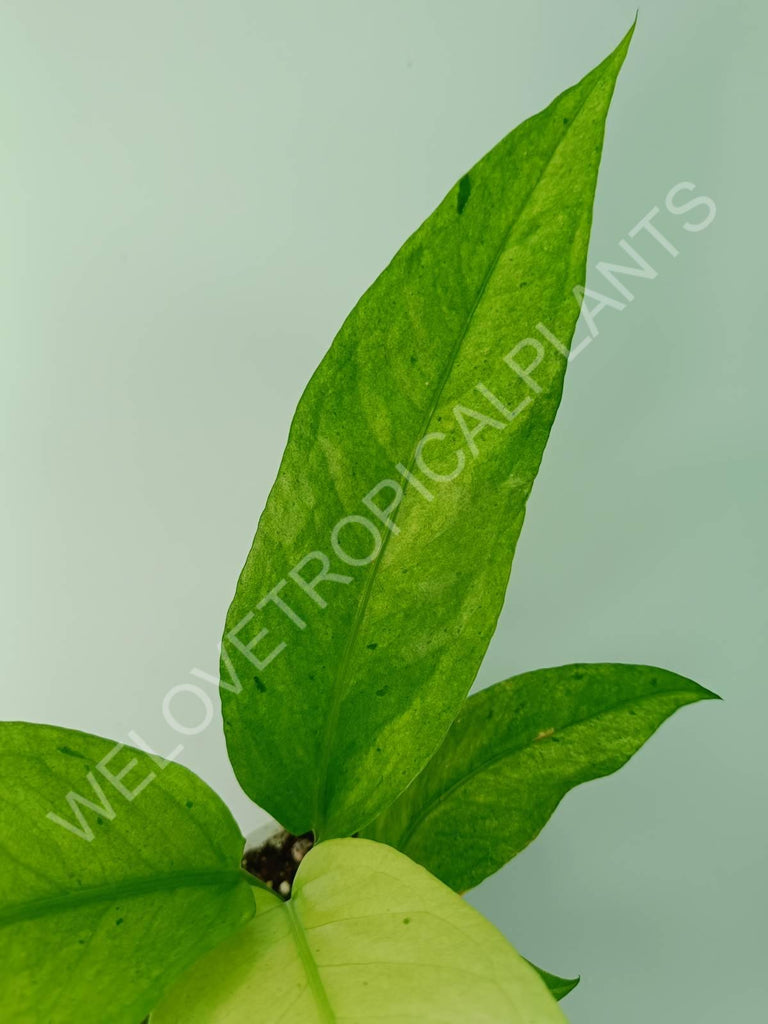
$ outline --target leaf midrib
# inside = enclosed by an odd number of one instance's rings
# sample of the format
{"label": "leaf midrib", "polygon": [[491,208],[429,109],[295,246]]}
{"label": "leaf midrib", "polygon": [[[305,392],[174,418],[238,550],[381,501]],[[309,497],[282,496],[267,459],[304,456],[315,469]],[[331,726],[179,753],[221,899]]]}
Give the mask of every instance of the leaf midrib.
{"label": "leaf midrib", "polygon": [[[391,536],[394,530],[384,531],[381,548],[366,580],[333,686],[331,706],[325,720],[321,746],[313,827],[317,838],[327,838],[321,834],[327,816],[328,776],[333,737],[338,724],[344,681],[377,576],[378,568],[382,563]],[[512,233],[548,171],[561,146],[572,130],[581,113],[597,87],[604,79],[597,75],[595,83],[586,94],[554,146],[535,182],[523,201],[493,256],[465,322],[450,353],[426,416],[416,439],[423,437],[439,405],[443,392],[479,305]],[[407,475],[402,484],[403,496],[391,516],[392,525],[396,523],[409,487]],[[407,466],[409,474],[414,469],[416,449],[415,445]]]}
{"label": "leaf midrib", "polygon": [[[436,795],[423,806],[398,841],[398,847],[402,852],[406,852],[408,844],[427,819],[440,804],[448,801],[455,792],[463,787],[477,775],[493,767],[498,763],[533,747],[538,740],[533,738],[518,743],[489,756]],[[572,729],[589,722],[596,721],[629,705],[637,705],[662,697],[684,696],[701,699],[705,696],[686,690],[673,690],[655,691],[636,698],[628,698],[602,709],[597,713],[573,720],[557,730],[556,735],[562,735]]]}
{"label": "leaf midrib", "polygon": [[318,1010],[322,1020],[329,1024],[336,1024],[337,1018],[333,1010],[324,984],[320,975],[319,968],[310,948],[304,928],[295,906],[294,899],[283,904],[283,908],[288,916],[291,932],[298,955],[303,967]]}
{"label": "leaf midrib", "polygon": [[[175,891],[179,889],[211,886],[234,887],[240,883],[250,884],[250,875],[239,869],[216,870],[171,872],[97,886],[92,886],[79,890],[5,906],[0,911],[0,928],[19,922],[38,918],[100,903],[121,899],[138,897],[156,892]],[[253,879],[255,885],[259,880]]]}

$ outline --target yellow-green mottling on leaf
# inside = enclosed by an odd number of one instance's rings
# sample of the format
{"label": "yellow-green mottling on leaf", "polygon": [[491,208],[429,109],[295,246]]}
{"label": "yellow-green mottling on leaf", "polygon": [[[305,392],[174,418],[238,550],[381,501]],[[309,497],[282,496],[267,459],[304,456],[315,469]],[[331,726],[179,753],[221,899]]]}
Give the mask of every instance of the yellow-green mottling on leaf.
{"label": "yellow-green mottling on leaf", "polygon": [[[350,313],[299,402],[280,468],[229,610],[222,649],[222,707],[230,759],[245,791],[294,835],[313,830],[323,839],[353,834],[374,818],[412,781],[439,745],[475,678],[500,612],[527,502],[559,403],[570,341],[580,311],[572,290],[584,284],[593,203],[608,108],[632,33],[586,77],[508,135],[467,173],[407,242]],[[528,342],[541,322],[561,343]],[[536,369],[523,377],[504,360],[522,344],[514,364]]]}

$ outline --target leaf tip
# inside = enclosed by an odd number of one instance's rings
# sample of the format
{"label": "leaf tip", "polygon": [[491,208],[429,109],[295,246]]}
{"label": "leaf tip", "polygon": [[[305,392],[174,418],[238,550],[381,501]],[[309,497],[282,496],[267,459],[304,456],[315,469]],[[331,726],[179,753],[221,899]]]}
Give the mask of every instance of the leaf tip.
{"label": "leaf tip", "polygon": [[705,700],[724,701],[724,697],[704,687],[701,687],[701,691],[702,691],[700,699]]}
{"label": "leaf tip", "polygon": [[637,12],[635,18],[630,27],[618,44],[589,75],[599,79],[604,76],[614,85],[623,66],[637,25]]}
{"label": "leaf tip", "polygon": [[634,18],[628,30],[617,47],[617,53],[621,55],[622,61],[626,55],[638,24],[639,8],[636,9]]}
{"label": "leaf tip", "polygon": [[721,701],[724,699],[717,693],[690,679],[686,679],[689,691],[692,690],[695,702],[706,701]]}
{"label": "leaf tip", "polygon": [[573,979],[564,979],[562,991],[561,999],[571,993],[581,982],[581,975],[579,975]]}

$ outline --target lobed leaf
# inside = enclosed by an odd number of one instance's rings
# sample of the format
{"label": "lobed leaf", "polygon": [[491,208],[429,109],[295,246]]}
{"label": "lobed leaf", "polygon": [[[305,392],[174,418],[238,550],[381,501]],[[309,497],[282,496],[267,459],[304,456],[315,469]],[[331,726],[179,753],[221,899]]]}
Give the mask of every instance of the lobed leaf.
{"label": "lobed leaf", "polygon": [[[222,705],[230,760],[245,791],[295,835],[312,829],[322,838],[353,834],[406,788],[439,745],[471,685],[497,622],[528,498],[561,396],[567,351],[580,308],[572,292],[583,284],[596,181],[608,108],[632,32],[606,60],[542,112],[519,126],[467,173],[398,253],[348,317],[298,404],[284,456],[229,611],[222,648]],[[536,332],[541,323],[557,343]]]}
{"label": "lobed leaf", "polygon": [[659,668],[617,664],[578,664],[530,672],[491,686],[470,697],[433,760],[401,797],[365,829],[364,835],[400,849],[458,891],[465,891],[483,880],[524,849],[539,833],[565,794],[576,785],[614,772],[623,765],[673,712],[687,704],[717,697],[688,678]]}
{"label": "lobed leaf", "polygon": [[[181,766],[166,762],[163,768],[146,754],[91,735],[55,727],[22,723],[0,723],[0,1000],[3,1021],[14,1024],[137,1024],[152,1008],[168,984],[200,956],[246,922],[255,911],[246,874],[238,869],[244,842],[227,808],[201,780]],[[130,801],[118,787],[131,794],[151,779]]]}
{"label": "lobed leaf", "polygon": [[414,863],[388,847],[360,839],[342,839],[316,845],[301,863],[289,903],[265,892],[253,891],[259,910],[252,922],[207,956],[175,985],[151,1017],[151,1024],[248,1024],[252,1021],[312,1024],[339,1021],[380,1021],[455,1024],[563,1024],[565,1019],[533,968],[517,954],[497,930],[464,901]]}

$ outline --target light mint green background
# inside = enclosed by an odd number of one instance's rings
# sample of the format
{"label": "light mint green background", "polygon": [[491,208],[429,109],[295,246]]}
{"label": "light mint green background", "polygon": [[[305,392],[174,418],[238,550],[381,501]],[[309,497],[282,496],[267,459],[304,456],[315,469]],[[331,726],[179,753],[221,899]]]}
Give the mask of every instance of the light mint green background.
{"label": "light mint green background", "polygon": [[[298,395],[349,308],[447,188],[504,133],[597,63],[625,31],[635,11],[613,0],[331,3],[4,0],[0,7],[2,411],[2,717],[51,721],[123,739],[131,728],[165,751],[177,741],[161,716],[161,699],[195,667],[212,672],[225,609],[275,471]],[[520,670],[576,660],[621,660],[663,664],[720,691],[727,702],[688,709],[670,722],[619,776],[572,793],[535,845],[471,896],[526,955],[556,972],[583,975],[582,987],[564,1004],[573,1024],[727,1024],[764,1020],[766,928],[766,471],[765,126],[767,17],[764,2],[647,0],[612,110],[597,202],[591,261],[616,258],[618,241],[676,182],[689,179],[718,202],[718,218],[705,233],[688,234],[668,215],[662,224],[681,252],[676,261],[657,251],[658,280],[638,282],[635,302],[621,314],[603,313],[599,338],[572,367],[562,408],[529,511],[506,607],[479,681],[486,684]],[[182,757],[230,801],[246,831],[261,820],[231,777],[218,724],[188,742]]]}

